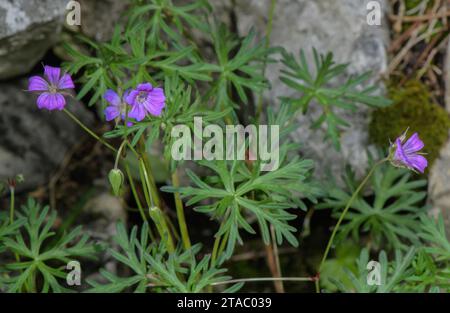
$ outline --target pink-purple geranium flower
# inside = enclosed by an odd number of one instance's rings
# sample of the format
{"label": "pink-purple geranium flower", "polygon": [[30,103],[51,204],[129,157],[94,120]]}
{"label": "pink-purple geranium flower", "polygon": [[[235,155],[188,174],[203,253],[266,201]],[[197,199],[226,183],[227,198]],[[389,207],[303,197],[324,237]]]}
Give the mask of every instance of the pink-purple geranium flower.
{"label": "pink-purple geranium flower", "polygon": [[160,116],[165,105],[165,97],[164,92],[162,88],[155,88],[149,83],[143,83],[138,85],[136,89],[132,90],[125,98],[124,96],[126,102],[132,106],[128,116],[135,119],[139,121],[143,120],[148,113],[154,116]]}
{"label": "pink-purple geranium flower", "polygon": [[[124,120],[126,115],[126,104],[119,96],[116,92],[110,89],[108,89],[105,93],[103,97],[109,104],[106,108],[104,112],[105,114],[106,121],[110,121],[115,119],[119,117]],[[124,98],[125,98],[128,93],[126,92],[125,91]]]}
{"label": "pink-purple geranium flower", "polygon": [[[108,89],[103,96],[105,100],[109,103],[104,112],[106,121],[111,121],[115,119],[120,119],[124,121],[126,120],[126,116],[127,104],[123,99],[128,95],[129,91],[125,91],[122,100],[119,96],[114,90]],[[134,124],[130,121],[128,121],[126,126],[131,126]]]}
{"label": "pink-purple geranium flower", "polygon": [[61,69],[57,67],[44,66],[44,75],[45,79],[39,76],[34,76],[29,79],[28,91],[41,93],[37,99],[37,105],[39,109],[56,110],[60,110],[64,109],[66,102],[64,95],[68,95],[67,90],[74,89],[75,87],[71,77],[69,74],[65,73],[61,76]]}
{"label": "pink-purple geranium flower", "polygon": [[405,167],[414,171],[418,171],[424,173],[426,166],[427,168],[428,163],[425,157],[419,152],[424,146],[424,144],[417,133],[414,133],[405,143],[406,135],[406,131],[402,136],[398,137],[392,147],[395,149],[391,158],[391,161],[393,165],[401,167]]}

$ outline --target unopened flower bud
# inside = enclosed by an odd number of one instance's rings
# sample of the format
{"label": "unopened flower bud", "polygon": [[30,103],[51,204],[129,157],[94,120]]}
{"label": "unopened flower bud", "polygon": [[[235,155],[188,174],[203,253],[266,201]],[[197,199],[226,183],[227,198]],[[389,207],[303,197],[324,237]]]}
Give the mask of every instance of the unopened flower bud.
{"label": "unopened flower bud", "polygon": [[16,183],[20,183],[24,182],[25,179],[24,178],[23,174],[18,174],[18,176],[17,174],[15,178],[16,182]]}
{"label": "unopened flower bud", "polygon": [[124,176],[120,169],[113,169],[109,172],[108,177],[109,181],[111,185],[113,191],[113,195],[118,196],[120,192],[120,190],[124,181]]}

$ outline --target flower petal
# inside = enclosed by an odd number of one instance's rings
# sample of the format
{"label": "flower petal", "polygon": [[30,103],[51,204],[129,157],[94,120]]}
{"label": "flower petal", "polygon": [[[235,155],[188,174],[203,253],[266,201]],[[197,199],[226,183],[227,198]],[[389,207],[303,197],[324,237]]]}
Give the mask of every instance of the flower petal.
{"label": "flower petal", "polygon": [[105,112],[105,117],[106,121],[110,121],[116,118],[120,115],[120,110],[118,106],[109,106],[105,109],[104,114]]}
{"label": "flower petal", "polygon": [[47,109],[48,107],[48,102],[49,104],[48,98],[50,94],[51,93],[45,92],[43,92],[37,99],[37,105],[39,109]]}
{"label": "flower petal", "polygon": [[428,166],[428,163],[425,157],[421,155],[417,154],[413,154],[408,157],[409,162],[411,166],[412,167],[422,173],[424,173],[425,168]]}
{"label": "flower petal", "polygon": [[423,142],[419,137],[417,132],[416,132],[409,138],[403,146],[403,149],[406,155],[419,151],[424,147],[424,143]]}
{"label": "flower petal", "polygon": [[139,91],[135,90],[133,90],[128,93],[128,94],[124,96],[125,101],[130,105],[134,105],[135,103],[136,98],[139,93]]}
{"label": "flower petal", "polygon": [[154,105],[149,101],[147,101],[143,103],[145,106],[147,111],[153,115],[156,116],[160,116],[164,107],[164,104],[163,106],[159,105]]}
{"label": "flower petal", "polygon": [[57,86],[59,82],[60,74],[60,69],[61,68],[48,66],[44,66],[44,74],[52,85]]}
{"label": "flower petal", "polygon": [[57,93],[51,93],[45,92],[38,97],[37,101],[37,105],[39,109],[58,110],[62,110],[64,107],[66,103],[65,99],[61,94]]}
{"label": "flower petal", "polygon": [[139,91],[152,91],[153,88],[151,84],[147,82],[148,83],[142,83],[138,85],[136,89]]}
{"label": "flower petal", "polygon": [[121,100],[117,93],[114,91],[110,89],[109,89],[103,94],[104,99],[112,105],[115,106],[120,106]]}
{"label": "flower petal", "polygon": [[165,104],[165,96],[163,90],[160,88],[155,88],[151,92],[150,91],[147,99],[143,104],[148,112],[155,116],[160,116],[163,108],[164,108]]}
{"label": "flower petal", "polygon": [[152,103],[164,106],[165,102],[165,97],[164,92],[162,88],[154,88],[150,93],[150,99],[152,102]]}
{"label": "flower petal", "polygon": [[138,104],[134,105],[128,114],[128,116],[137,120],[138,121],[140,121],[144,119],[146,115],[146,111],[144,107],[141,105]]}
{"label": "flower petal", "polygon": [[42,77],[38,76],[33,76],[29,78],[28,92],[29,91],[48,91],[49,87],[48,83]]}
{"label": "flower petal", "polygon": [[394,158],[395,160],[405,164],[407,163],[407,158],[403,149],[400,138],[397,138],[395,143],[396,147],[395,153],[394,154]]}
{"label": "flower petal", "polygon": [[67,73],[63,75],[59,81],[57,87],[59,89],[74,89],[75,87],[75,86],[70,75]]}

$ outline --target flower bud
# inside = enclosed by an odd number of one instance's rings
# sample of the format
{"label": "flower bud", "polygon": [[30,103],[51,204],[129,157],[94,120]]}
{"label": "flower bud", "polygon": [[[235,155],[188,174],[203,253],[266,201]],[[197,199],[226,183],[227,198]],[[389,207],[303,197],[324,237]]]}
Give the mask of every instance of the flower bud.
{"label": "flower bud", "polygon": [[124,176],[120,169],[113,169],[109,172],[108,177],[109,181],[113,191],[114,196],[118,196],[120,192],[120,190],[124,181]]}
{"label": "flower bud", "polygon": [[19,174],[17,175],[16,175],[15,179],[17,183],[23,183],[25,180],[24,176],[22,175],[24,174]]}

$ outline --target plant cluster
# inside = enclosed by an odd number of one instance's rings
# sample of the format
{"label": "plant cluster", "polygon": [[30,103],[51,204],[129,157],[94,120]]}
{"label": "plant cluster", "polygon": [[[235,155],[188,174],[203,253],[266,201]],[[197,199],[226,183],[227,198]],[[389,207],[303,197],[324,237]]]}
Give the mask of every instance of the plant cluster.
{"label": "plant cluster", "polygon": [[[128,206],[140,213],[142,224],[128,228],[122,223],[117,224],[116,247],[107,247],[108,251],[126,271],[118,274],[100,269],[101,280],[89,280],[86,290],[93,292],[173,292],[236,291],[253,278],[232,278],[225,274],[228,261],[249,236],[261,237],[269,260],[274,264],[268,281],[276,280],[277,291],[282,290],[282,276],[277,248],[282,245],[299,246],[298,215],[313,209],[331,208],[333,217],[338,219],[317,271],[309,277],[290,277],[300,283],[315,283],[318,291],[322,288],[333,288],[343,291],[378,292],[448,289],[449,242],[440,219],[438,224],[425,216],[424,193],[425,180],[415,179],[408,170],[423,172],[428,162],[420,153],[423,143],[416,133],[406,140],[406,133],[391,144],[387,157],[371,163],[373,167],[361,182],[349,170],[343,186],[316,181],[313,177],[314,161],[301,157],[301,146],[293,142],[291,134],[299,126],[295,118],[297,114],[308,114],[308,106],[320,106],[322,113],[312,128],[323,127],[339,154],[341,128],[350,126],[341,112],[354,111],[360,106],[383,108],[390,105],[390,101],[376,94],[376,87],[367,85],[371,73],[349,78],[342,84],[336,83],[346,70],[347,64],[335,64],[331,53],[322,55],[313,49],[314,70],[310,69],[305,53],[301,51],[298,58],[281,48],[271,48],[269,36],[258,41],[254,31],[241,38],[209,17],[211,9],[205,0],[196,0],[184,5],[176,5],[170,0],[134,0],[127,14],[125,22],[117,26],[111,41],[98,43],[78,34],[74,43],[65,45],[70,60],[60,68],[45,66],[44,78],[37,76],[30,78],[29,90],[38,93],[37,104],[40,109],[61,110],[114,154],[115,164],[108,176],[113,194],[123,198],[125,189],[130,190],[130,199],[125,199]],[[69,260],[95,257],[98,250],[78,228],[65,233],[54,232],[56,213],[30,199],[20,212],[15,210],[14,186],[10,185],[10,217],[0,214],[0,256],[9,260],[0,266],[0,287],[12,292],[30,291],[59,292],[70,290],[63,282],[67,274],[63,268]],[[261,161],[250,157],[250,142],[246,139],[239,148],[246,152],[243,160],[192,160],[201,171],[187,170],[185,162],[175,159],[170,151],[175,141],[171,133],[178,124],[187,125],[195,134],[193,121],[199,115],[205,123],[223,126],[241,124],[249,120],[258,125],[266,123],[279,126],[279,166],[271,171],[261,171]],[[335,234],[338,243],[351,236],[357,245],[364,247],[356,264],[349,265],[347,281],[326,281],[320,276],[334,243]],[[65,98],[75,90],[72,74],[80,88],[76,97],[91,106],[97,105],[112,128],[99,136],[81,123],[66,104]],[[279,79],[292,89],[292,95],[269,105],[254,101],[270,86],[264,75],[267,62],[276,62],[276,56],[281,56],[282,69]],[[189,235],[194,226],[184,217],[188,208],[211,218],[211,229],[217,229],[204,248]],[[369,255],[379,251],[382,287],[373,287],[365,283]],[[166,187],[158,188],[156,176],[162,172]],[[201,48],[198,43],[199,33],[212,51]],[[180,174],[184,170],[187,174],[189,183],[181,183]],[[394,261],[389,261],[394,251]]]}

